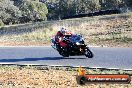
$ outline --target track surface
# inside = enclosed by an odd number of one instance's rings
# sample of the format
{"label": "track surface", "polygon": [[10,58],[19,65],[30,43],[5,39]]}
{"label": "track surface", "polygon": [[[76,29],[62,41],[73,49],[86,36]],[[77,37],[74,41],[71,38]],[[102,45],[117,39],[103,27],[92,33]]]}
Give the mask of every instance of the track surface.
{"label": "track surface", "polygon": [[94,58],[87,58],[84,56],[74,56],[67,58],[63,58],[63,57],[59,55],[57,51],[50,47],[0,47],[0,64],[29,64],[46,65],[56,65],[73,66],[80,66],[96,67],[113,68],[128,69],[132,69],[132,48],[109,48],[93,47],[95,48],[91,47],[90,48],[94,53]]}

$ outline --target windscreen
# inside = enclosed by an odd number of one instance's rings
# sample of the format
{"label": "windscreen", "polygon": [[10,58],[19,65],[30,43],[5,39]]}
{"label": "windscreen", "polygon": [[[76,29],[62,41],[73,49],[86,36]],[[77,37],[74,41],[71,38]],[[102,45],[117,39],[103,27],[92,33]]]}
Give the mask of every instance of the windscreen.
{"label": "windscreen", "polygon": [[79,35],[73,35],[71,38],[71,42],[73,43],[80,42],[81,38]]}

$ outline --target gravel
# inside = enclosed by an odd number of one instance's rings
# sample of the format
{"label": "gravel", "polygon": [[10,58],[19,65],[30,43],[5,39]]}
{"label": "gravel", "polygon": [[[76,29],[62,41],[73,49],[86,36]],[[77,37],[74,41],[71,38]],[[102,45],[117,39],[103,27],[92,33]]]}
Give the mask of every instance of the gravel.
{"label": "gravel", "polygon": [[[132,88],[132,82],[129,84],[97,84],[87,84],[82,86],[77,84],[76,81],[76,75],[78,74],[77,72],[77,68],[59,68],[58,66],[58,69],[54,67],[50,67],[36,66],[13,66],[7,65],[9,66],[0,66],[0,88]],[[94,69],[87,69],[86,72],[90,74],[95,74],[101,71],[103,73],[113,73],[115,74],[121,72],[119,71],[111,71],[105,70],[105,71]],[[130,74],[132,74],[132,71],[123,71]]]}

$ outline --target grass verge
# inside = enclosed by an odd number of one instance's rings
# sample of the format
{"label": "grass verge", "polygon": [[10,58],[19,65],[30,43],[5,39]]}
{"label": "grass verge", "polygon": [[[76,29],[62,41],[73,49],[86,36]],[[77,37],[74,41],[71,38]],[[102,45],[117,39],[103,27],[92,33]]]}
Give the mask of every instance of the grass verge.
{"label": "grass verge", "polygon": [[[32,45],[43,45],[43,43],[48,43],[49,45],[51,37],[55,35],[59,28],[64,27],[75,33],[80,34],[82,34],[85,38],[86,43],[90,45],[101,45],[114,47],[115,46],[132,47],[132,40],[131,42],[132,36],[132,20],[131,13],[124,13],[126,14],[122,14],[106,15],[102,16],[88,17],[72,19],[57,21],[43,22],[39,23],[41,22],[30,24],[21,25],[17,26],[7,27],[3,30],[0,31],[1,35],[0,38],[0,42],[4,42],[2,44],[6,46],[10,45],[12,46],[23,45],[23,44],[23,41],[26,46],[26,43],[31,42],[36,42],[31,44]],[[5,42],[15,42],[13,45],[12,43],[7,45]],[[20,44],[21,41],[22,43],[22,44]],[[18,42],[19,42],[19,44],[17,44]],[[36,43],[37,42],[39,43]],[[28,47],[28,44],[27,45]]]}

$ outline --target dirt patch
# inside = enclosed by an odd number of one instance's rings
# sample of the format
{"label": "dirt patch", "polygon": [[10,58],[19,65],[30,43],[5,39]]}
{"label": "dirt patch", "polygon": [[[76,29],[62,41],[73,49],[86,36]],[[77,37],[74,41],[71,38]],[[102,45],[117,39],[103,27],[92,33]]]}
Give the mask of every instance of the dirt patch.
{"label": "dirt patch", "polygon": [[[5,35],[1,35],[0,38],[0,46],[41,46],[48,45],[50,44],[51,36],[52,38],[61,27],[64,27],[69,30],[73,32],[73,33],[82,34],[85,39],[86,44],[91,45],[99,46],[118,47],[132,47],[132,19],[129,15],[131,14],[127,13],[129,14],[122,14],[114,15],[116,14],[110,15],[91,17],[89,17],[74,19],[65,20],[53,22],[52,21],[49,23],[39,23],[46,26],[40,27],[42,28],[37,28],[33,31],[28,32],[24,32],[20,34],[14,34],[14,32],[13,30],[13,34],[7,35],[9,34],[5,32],[1,32]],[[19,30],[19,27],[18,28]],[[28,31],[28,28],[27,29]],[[30,28],[29,29],[30,31]]]}
{"label": "dirt patch", "polygon": [[[74,69],[74,70],[70,68],[70,69],[55,69],[48,68],[44,69],[40,69],[33,67],[26,66],[26,67],[7,66],[0,66],[0,87],[3,88],[112,88],[110,87],[119,88],[131,88],[132,86],[132,82],[129,84],[97,84],[87,84],[83,86],[77,84],[76,81],[77,70]],[[100,73],[104,74],[105,72],[106,71],[94,70],[90,69],[86,71],[89,73]],[[122,71],[109,71],[105,73],[110,73],[115,72],[122,73]]]}
{"label": "dirt patch", "polygon": [[32,41],[26,42],[18,42],[8,41],[10,42],[4,41],[5,42],[0,41],[0,46],[50,46],[52,44],[49,42],[30,42]]}

